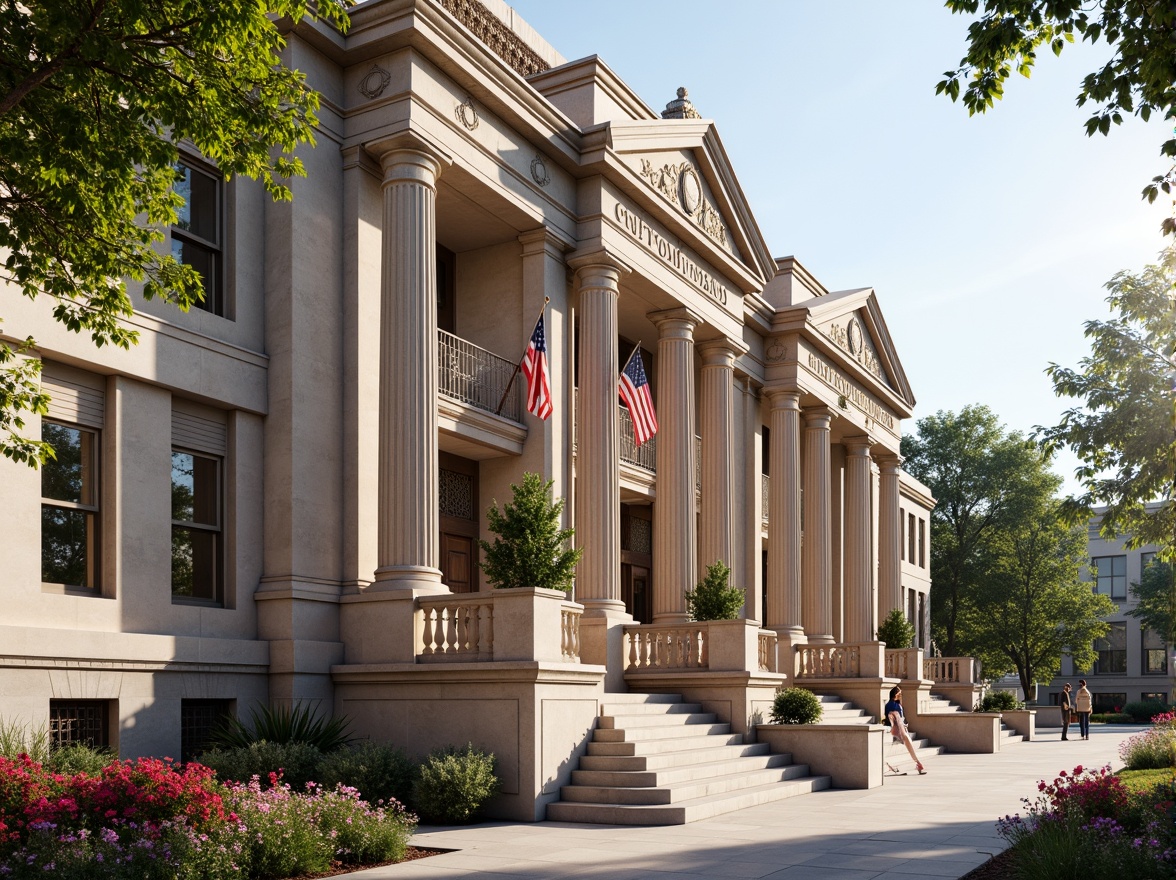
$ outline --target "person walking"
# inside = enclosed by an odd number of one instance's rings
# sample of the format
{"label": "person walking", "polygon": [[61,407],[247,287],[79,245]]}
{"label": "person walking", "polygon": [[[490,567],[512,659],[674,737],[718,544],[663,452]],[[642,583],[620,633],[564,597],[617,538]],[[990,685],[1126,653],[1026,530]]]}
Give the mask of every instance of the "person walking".
{"label": "person walking", "polygon": [[907,729],[901,699],[901,689],[896,686],[889,691],[890,700],[886,705],[884,711],[886,717],[891,726],[891,733],[895,740],[903,743],[915,764],[919,775],[925,775],[927,771],[924,766],[918,759],[916,751]]}
{"label": "person walking", "polygon": [[1066,683],[1063,688],[1059,701],[1062,717],[1062,726],[1061,741],[1067,741],[1071,714],[1075,710],[1071,693],[1072,688],[1070,684]]}
{"label": "person walking", "polygon": [[1078,715],[1081,738],[1085,740],[1089,740],[1090,722],[1092,707],[1092,696],[1087,687],[1085,679],[1079,681],[1079,689],[1075,697],[1075,709]]}

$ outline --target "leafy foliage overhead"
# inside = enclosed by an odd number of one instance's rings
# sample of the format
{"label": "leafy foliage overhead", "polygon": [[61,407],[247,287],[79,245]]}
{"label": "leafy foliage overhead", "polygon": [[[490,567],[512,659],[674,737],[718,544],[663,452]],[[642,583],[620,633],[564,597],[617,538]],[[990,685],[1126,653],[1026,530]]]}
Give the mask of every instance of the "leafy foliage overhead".
{"label": "leafy foliage overhead", "polygon": [[1059,396],[1076,399],[1080,404],[1066,411],[1057,425],[1036,430],[1046,450],[1067,447],[1083,462],[1076,472],[1082,492],[1066,502],[1063,511],[1071,522],[1084,522],[1095,505],[1105,505],[1100,527],[1104,537],[1126,536],[1128,547],[1157,544],[1168,554],[1176,553],[1176,504],[1156,505],[1147,502],[1173,499],[1176,459],[1173,423],[1173,358],[1176,354],[1176,314],[1173,310],[1173,297],[1176,293],[1176,247],[1169,247],[1159,262],[1139,274],[1119,273],[1106,285],[1111,294],[1107,299],[1114,315],[1108,320],[1086,321],[1085,336],[1091,340],[1091,354],[1081,360],[1077,370],[1051,364],[1047,371]]}
{"label": "leafy foliage overhead", "polygon": [[[288,177],[305,174],[295,148],[312,141],[319,96],[307,86],[304,75],[281,64],[284,42],[278,22],[314,15],[339,28],[347,26],[346,0],[268,0],[264,3],[207,3],[196,0],[51,0],[45,3],[0,3],[0,278],[28,298],[51,298],[54,317],[74,332],[88,332],[96,345],[130,346],[137,335],[121,321],[134,313],[126,282],[140,283],[144,298],[160,297],[186,309],[203,294],[199,275],[158,247],[183,202],[173,189],[180,143],[189,144],[226,177],[244,175],[258,180],[275,199],[289,199]],[[33,340],[0,345],[0,453],[36,465],[48,454],[43,443],[20,437],[21,412],[45,412],[46,399],[37,386],[37,363],[22,356],[32,350]]]}
{"label": "leafy foliage overhead", "polygon": [[[1077,38],[1095,45],[1101,40],[1113,51],[1107,63],[1084,77],[1077,96],[1077,106],[1094,106],[1085,127],[1088,135],[1109,133],[1111,125],[1121,125],[1125,115],[1134,114],[1147,121],[1153,113],[1176,119],[1176,4],[1141,0],[1003,0],[945,0],[952,13],[977,16],[968,27],[968,48],[957,69],[947,71],[935,90],[955,101],[961,97],[961,80],[968,82],[962,93],[969,114],[984,113],[1003,97],[1005,84],[1013,70],[1028,78],[1042,46],[1058,55]],[[1160,152],[1170,165],[1165,173],[1156,176],[1143,190],[1144,197],[1153,202],[1160,192],[1171,194],[1176,180],[1176,136],[1163,142]],[[1176,215],[1163,221],[1164,232],[1176,234]]]}
{"label": "leafy foliage overhead", "polygon": [[1168,645],[1176,644],[1176,631],[1172,628],[1176,620],[1176,579],[1172,565],[1156,560],[1144,567],[1139,583],[1130,584],[1131,594],[1139,603],[1126,613],[1140,620],[1143,627],[1160,635]]}

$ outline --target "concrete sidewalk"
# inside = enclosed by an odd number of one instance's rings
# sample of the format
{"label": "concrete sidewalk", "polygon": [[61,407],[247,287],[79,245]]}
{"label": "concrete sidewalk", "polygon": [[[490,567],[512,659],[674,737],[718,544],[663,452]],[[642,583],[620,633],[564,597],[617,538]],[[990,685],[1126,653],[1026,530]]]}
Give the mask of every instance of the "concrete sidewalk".
{"label": "concrete sidewalk", "polygon": [[346,875],[349,880],[492,880],[568,878],[583,880],[695,880],[702,878],[772,878],[778,880],[851,880],[961,877],[1006,846],[995,830],[996,819],[1022,810],[1021,797],[1035,798],[1037,781],[1078,766],[1119,768],[1118,745],[1142,726],[1093,726],[1090,741],[1078,741],[1074,724],[1070,741],[1060,742],[1060,731],[1045,732],[1037,742],[1011,744],[995,755],[941,755],[927,761],[928,775],[887,777],[882,787],[867,791],[826,790],[678,827],[618,827],[549,822],[530,824],[496,822],[457,828],[422,827],[412,841],[415,846],[454,850],[431,858]]}

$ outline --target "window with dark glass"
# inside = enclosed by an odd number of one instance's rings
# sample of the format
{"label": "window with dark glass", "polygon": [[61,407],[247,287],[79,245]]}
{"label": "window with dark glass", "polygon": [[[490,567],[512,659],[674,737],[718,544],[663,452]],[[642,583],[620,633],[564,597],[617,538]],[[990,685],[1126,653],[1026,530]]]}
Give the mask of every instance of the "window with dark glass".
{"label": "window with dark glass", "polygon": [[222,602],[221,477],[220,459],[179,450],[172,451],[172,596],[176,598],[217,603]]}
{"label": "window with dark glass", "polygon": [[58,748],[73,745],[84,745],[91,748],[109,748],[109,703],[103,700],[50,700],[49,729],[51,747]]}
{"label": "window with dark glass", "polygon": [[1091,559],[1091,566],[1096,577],[1094,589],[1096,593],[1109,596],[1113,600],[1126,600],[1126,556],[1118,556],[1096,557]]}
{"label": "window with dark glass", "polygon": [[1164,640],[1158,632],[1145,628],[1142,631],[1142,648],[1143,652],[1142,672],[1146,675],[1166,675],[1168,670],[1167,655],[1167,647]]}
{"label": "window with dark glass", "polygon": [[41,471],[41,530],[42,582],[89,589],[99,588],[99,486],[98,482],[99,436],[97,431],[45,421],[42,428],[42,439],[53,446],[56,456],[44,464]]}
{"label": "window with dark glass", "polygon": [[1094,647],[1098,655],[1098,659],[1094,670],[1094,674],[1126,674],[1126,622],[1118,622],[1109,624],[1110,630],[1103,638],[1096,640]]}
{"label": "window with dark glass", "polygon": [[172,254],[177,261],[194,268],[201,276],[204,287],[204,300],[194,306],[223,317],[225,313],[222,277],[223,273],[222,260],[223,243],[221,198],[222,182],[220,178],[184,161],[176,165],[177,179],[174,189],[185,201],[178,211],[177,223],[171,227]]}
{"label": "window with dark glass", "polygon": [[225,699],[182,699],[181,704],[181,761],[190,761],[209,749],[214,732],[225,723],[232,714],[232,701]]}
{"label": "window with dark glass", "polygon": [[1121,712],[1127,701],[1126,693],[1116,692],[1094,692],[1092,695],[1092,711],[1097,714],[1106,713],[1116,713]]}

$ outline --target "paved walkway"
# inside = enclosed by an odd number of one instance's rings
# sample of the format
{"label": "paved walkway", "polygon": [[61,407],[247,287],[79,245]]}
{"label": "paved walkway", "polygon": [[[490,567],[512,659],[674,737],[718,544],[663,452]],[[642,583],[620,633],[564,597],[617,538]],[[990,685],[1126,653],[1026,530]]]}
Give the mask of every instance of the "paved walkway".
{"label": "paved walkway", "polygon": [[524,880],[699,880],[703,878],[771,878],[775,880],[900,880],[961,877],[1006,846],[993,827],[997,818],[1021,810],[1020,798],[1036,796],[1036,782],[1079,765],[1121,767],[1117,745],[1142,727],[1095,725],[1090,740],[1061,742],[1058,731],[1045,732],[1037,742],[1012,744],[995,755],[941,755],[927,760],[928,775],[887,777],[883,786],[869,791],[827,790],[676,827],[612,827],[550,822],[528,824],[495,822],[460,828],[421,827],[412,842],[417,846],[453,850],[439,856],[347,875],[348,880]]}

